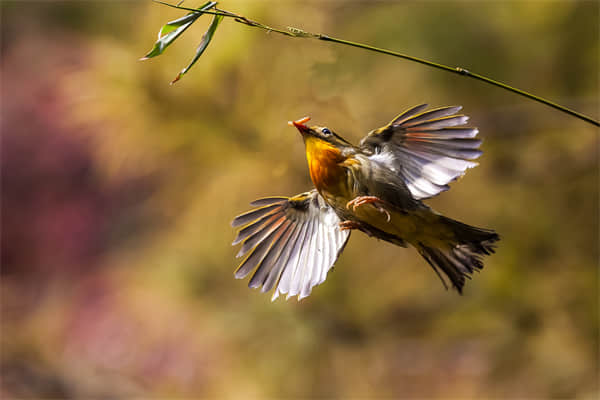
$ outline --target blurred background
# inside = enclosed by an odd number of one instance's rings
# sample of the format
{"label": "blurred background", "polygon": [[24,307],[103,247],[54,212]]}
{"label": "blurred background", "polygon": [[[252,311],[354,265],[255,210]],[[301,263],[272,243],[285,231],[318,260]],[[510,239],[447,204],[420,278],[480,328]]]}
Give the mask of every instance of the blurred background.
{"label": "blurred background", "polygon": [[[598,128],[552,109],[483,83],[386,56],[313,40],[290,39],[224,20],[205,54],[186,76],[172,87],[168,84],[189,61],[211,18],[203,17],[159,58],[137,62],[152,46],[161,25],[184,14],[148,1],[3,1],[1,31],[2,235],[0,395],[6,398],[129,397],[294,398],[298,397],[409,398],[598,398]],[[447,215],[473,225],[497,229],[502,237],[496,254],[486,259],[486,268],[467,283],[464,297],[444,289],[435,274],[413,249],[402,249],[355,232],[328,280],[304,300],[275,301],[232,277],[237,264],[230,219],[248,209],[248,202],[266,195],[293,195],[311,188],[301,139],[285,122],[308,115],[354,142],[405,109],[422,102],[437,106],[461,104],[484,140],[481,165],[428,205]],[[273,26],[291,26],[387,48],[481,73],[556,101],[599,119],[599,3],[595,1],[395,2],[224,1],[218,6]]]}

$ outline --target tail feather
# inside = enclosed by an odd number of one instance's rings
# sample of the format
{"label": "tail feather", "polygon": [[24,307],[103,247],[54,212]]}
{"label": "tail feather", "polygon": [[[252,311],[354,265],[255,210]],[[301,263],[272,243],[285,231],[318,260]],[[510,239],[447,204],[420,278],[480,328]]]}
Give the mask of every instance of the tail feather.
{"label": "tail feather", "polygon": [[421,242],[418,243],[417,248],[419,252],[431,266],[442,281],[445,287],[449,288],[439,271],[443,272],[457,291],[462,294],[462,289],[467,278],[470,279],[473,272],[481,270],[483,266],[482,256],[489,255],[495,252],[495,243],[500,239],[498,234],[492,230],[478,228],[467,225],[449,218],[440,216],[442,218],[441,222],[448,226],[453,233],[454,239],[450,241],[449,248],[443,249],[429,246]]}

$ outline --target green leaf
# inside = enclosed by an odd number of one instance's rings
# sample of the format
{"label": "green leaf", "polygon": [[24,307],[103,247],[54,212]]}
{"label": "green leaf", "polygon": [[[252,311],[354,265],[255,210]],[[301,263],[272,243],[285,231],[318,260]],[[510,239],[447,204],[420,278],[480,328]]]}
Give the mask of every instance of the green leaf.
{"label": "green leaf", "polygon": [[214,1],[210,1],[199,7],[197,12],[192,12],[186,15],[185,16],[169,22],[163,26],[161,28],[158,34],[158,39],[151,50],[143,57],[139,60],[145,60],[162,54],[167,47],[176,39],[198,18],[203,14],[202,11],[205,11],[215,6],[218,3]]}
{"label": "green leaf", "polygon": [[188,66],[183,69],[175,78],[171,83],[172,84],[178,81],[183,75],[189,71],[189,70],[196,62],[200,57],[212,39],[217,28],[219,24],[223,18],[223,15],[215,15],[211,24],[207,30],[204,34],[198,47],[196,53],[194,57]]}

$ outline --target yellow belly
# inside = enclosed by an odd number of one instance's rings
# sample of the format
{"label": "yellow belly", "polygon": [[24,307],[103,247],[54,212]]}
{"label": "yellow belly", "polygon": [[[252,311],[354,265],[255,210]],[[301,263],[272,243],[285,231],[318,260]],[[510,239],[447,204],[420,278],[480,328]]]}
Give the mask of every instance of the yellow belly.
{"label": "yellow belly", "polygon": [[447,246],[448,240],[452,239],[454,235],[447,225],[440,220],[440,215],[428,208],[418,209],[407,211],[398,210],[391,206],[383,206],[388,212],[390,216],[389,222],[386,213],[382,212],[374,204],[365,204],[357,207],[355,211],[351,207],[347,210],[346,203],[355,197],[336,196],[331,193],[325,192],[321,194],[333,207],[344,212],[353,220],[364,223],[378,230],[402,239],[409,243],[415,245],[420,242],[429,246],[435,246],[440,249]]}

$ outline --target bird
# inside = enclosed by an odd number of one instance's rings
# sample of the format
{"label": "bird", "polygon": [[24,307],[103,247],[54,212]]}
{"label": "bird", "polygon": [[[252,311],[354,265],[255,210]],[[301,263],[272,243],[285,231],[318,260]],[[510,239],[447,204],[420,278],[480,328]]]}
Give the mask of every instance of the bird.
{"label": "bird", "polygon": [[459,113],[461,106],[450,106],[428,109],[428,104],[421,104],[401,113],[385,126],[371,131],[355,146],[327,127],[305,125],[311,118],[305,117],[288,123],[299,131],[304,142],[309,173],[314,189],[291,197],[283,196],[264,197],[251,202],[252,209],[234,218],[231,225],[238,230],[232,245],[242,244],[237,257],[245,257],[235,272],[235,278],[242,279],[254,271],[247,286],[267,292],[273,289],[272,301],[284,293],[287,298],[297,296],[299,300],[310,295],[314,286],[323,283],[348,242],[351,232],[357,230],[375,238],[403,247],[413,246],[435,272],[447,290],[450,285],[461,295],[467,278],[483,268],[483,256],[494,253],[499,236],[494,230],[474,227],[439,214],[422,201],[449,189],[449,183],[463,176],[467,170],[479,164],[473,161],[481,156],[481,139],[476,138],[479,129],[465,126],[469,117]]}

